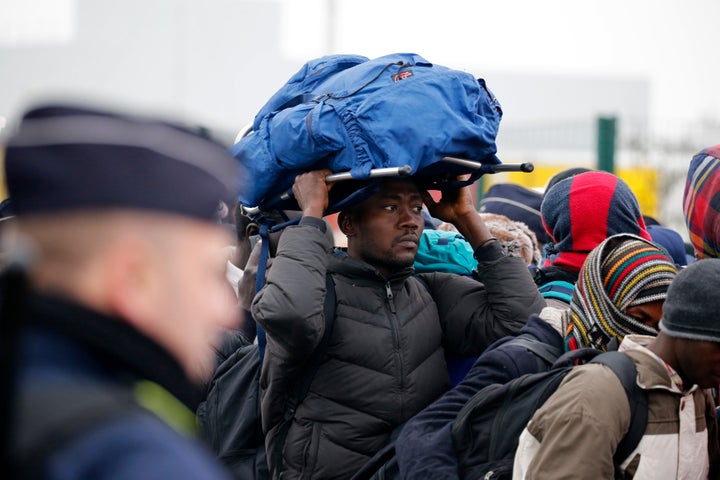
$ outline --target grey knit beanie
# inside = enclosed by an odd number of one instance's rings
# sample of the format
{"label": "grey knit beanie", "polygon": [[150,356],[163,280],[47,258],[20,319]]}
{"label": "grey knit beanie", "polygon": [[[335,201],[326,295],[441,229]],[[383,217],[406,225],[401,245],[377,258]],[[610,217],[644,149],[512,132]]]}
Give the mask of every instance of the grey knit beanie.
{"label": "grey knit beanie", "polygon": [[659,324],[660,330],[671,337],[684,338],[694,340],[720,342],[720,295],[718,295],[718,283],[720,279],[720,259],[709,258],[698,261],[681,270],[669,288],[663,308],[663,316]]}

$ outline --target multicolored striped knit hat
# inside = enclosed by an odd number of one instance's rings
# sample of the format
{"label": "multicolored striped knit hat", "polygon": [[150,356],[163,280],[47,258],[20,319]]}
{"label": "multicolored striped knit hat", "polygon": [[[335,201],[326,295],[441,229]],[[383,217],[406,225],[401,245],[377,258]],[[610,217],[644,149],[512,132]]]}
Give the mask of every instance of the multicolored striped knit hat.
{"label": "multicolored striped knit hat", "polygon": [[620,234],[608,238],[590,252],[578,278],[570,307],[570,323],[565,340],[567,351],[584,346],[590,346],[605,351],[611,339],[616,338],[619,342],[628,334],[657,335],[655,329],[640,322],[625,313],[628,307],[665,299],[670,284],[678,273],[674,263],[663,250],[643,238],[629,234]]}
{"label": "multicolored striped knit hat", "polygon": [[720,258],[720,144],[700,152],[694,156],[690,163],[686,181],[683,202],[683,210],[691,241],[698,258]]}
{"label": "multicolored striped knit hat", "polygon": [[558,252],[557,256],[547,261],[544,266],[556,265],[575,272],[579,272],[589,252],[610,236],[622,233],[628,233],[638,235],[647,240],[651,240],[641,213],[637,199],[628,185],[618,177],[610,173],[599,171],[589,171],[562,180],[550,188],[546,193],[541,206],[542,220]]}

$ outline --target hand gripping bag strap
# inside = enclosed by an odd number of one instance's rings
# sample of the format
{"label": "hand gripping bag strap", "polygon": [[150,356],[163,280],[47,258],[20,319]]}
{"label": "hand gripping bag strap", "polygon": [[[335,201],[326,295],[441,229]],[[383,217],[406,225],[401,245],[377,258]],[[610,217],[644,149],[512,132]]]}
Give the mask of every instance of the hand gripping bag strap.
{"label": "hand gripping bag strap", "polygon": [[333,280],[329,272],[326,276],[326,293],[324,305],[325,328],[320,342],[306,362],[301,375],[290,386],[285,406],[285,413],[274,443],[274,451],[270,453],[272,460],[271,464],[273,467],[272,478],[280,478],[283,462],[283,451],[288,431],[294,417],[297,408],[307,395],[316,373],[324,360],[335,320],[336,300],[336,294]]}

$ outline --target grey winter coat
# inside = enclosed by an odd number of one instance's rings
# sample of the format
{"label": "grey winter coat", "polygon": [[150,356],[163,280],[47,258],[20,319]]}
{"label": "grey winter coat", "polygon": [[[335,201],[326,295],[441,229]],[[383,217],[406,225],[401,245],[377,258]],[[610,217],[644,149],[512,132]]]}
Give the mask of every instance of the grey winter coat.
{"label": "grey winter coat", "polygon": [[439,273],[421,274],[425,286],[414,275],[411,267],[386,280],[370,265],[343,255],[331,254],[327,238],[308,218],[299,224],[284,231],[265,287],[256,297],[252,306],[253,316],[266,331],[268,342],[261,378],[263,426],[269,458],[283,413],[287,380],[297,374],[299,366],[311,353],[322,337],[324,326],[323,312],[326,272],[330,272],[335,284],[337,302],[335,322],[327,350],[327,357],[318,370],[306,398],[296,410],[283,450],[283,479],[307,479],[348,478],[387,442],[393,430],[444,393],[450,386],[444,352],[462,356],[476,356],[497,339],[518,333],[531,313],[538,313],[545,305],[524,263],[518,258],[502,256],[479,265],[479,281],[458,275]]}

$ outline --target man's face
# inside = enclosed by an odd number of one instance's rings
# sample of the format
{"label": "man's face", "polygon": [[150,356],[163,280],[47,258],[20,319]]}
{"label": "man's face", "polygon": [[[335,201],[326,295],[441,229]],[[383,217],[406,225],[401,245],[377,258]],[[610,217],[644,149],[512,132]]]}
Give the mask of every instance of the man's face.
{"label": "man's face", "polygon": [[702,388],[706,388],[717,387],[720,383],[720,343],[715,342],[684,339],[676,339],[676,354],[678,361],[678,370],[684,380],[698,385]]}
{"label": "man's face", "polygon": [[626,308],[625,313],[639,322],[656,330],[658,330],[658,325],[662,316],[662,311],[664,300],[657,300],[655,301],[633,306]]}
{"label": "man's face", "polygon": [[345,217],[342,223],[343,232],[348,236],[348,253],[350,257],[363,260],[376,268],[383,276],[388,277],[394,272],[413,264],[418,247],[419,237],[424,221],[422,215],[422,198],[415,184],[409,180],[393,179],[382,182],[379,191],[367,200],[353,213]]}
{"label": "man's face", "polygon": [[232,290],[228,288],[224,273],[225,263],[222,248],[227,245],[230,238],[228,234],[216,225],[187,221],[173,233],[173,239],[164,246],[159,285],[156,291],[158,312],[165,329],[160,334],[164,344],[179,361],[191,378],[198,380],[205,380],[212,370],[214,355],[210,347],[220,328],[233,326],[237,320]]}

